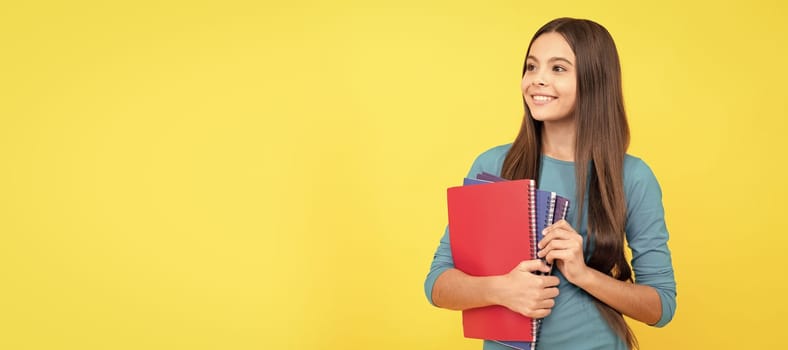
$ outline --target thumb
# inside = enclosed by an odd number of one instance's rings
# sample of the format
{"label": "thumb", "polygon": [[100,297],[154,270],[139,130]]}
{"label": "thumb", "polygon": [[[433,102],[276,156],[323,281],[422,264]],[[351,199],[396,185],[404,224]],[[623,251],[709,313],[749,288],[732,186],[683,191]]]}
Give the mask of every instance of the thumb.
{"label": "thumb", "polygon": [[548,272],[550,268],[546,266],[542,260],[536,259],[532,260],[523,261],[518,264],[516,268],[517,270],[530,272],[539,271]]}

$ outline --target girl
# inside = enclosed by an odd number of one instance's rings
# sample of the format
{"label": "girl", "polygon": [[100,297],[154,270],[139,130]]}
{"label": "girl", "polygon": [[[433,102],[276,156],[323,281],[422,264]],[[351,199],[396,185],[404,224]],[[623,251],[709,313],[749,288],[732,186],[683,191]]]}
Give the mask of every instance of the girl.
{"label": "girl", "polygon": [[[676,291],[659,184],[649,167],[640,159],[627,154],[629,131],[623,104],[619,58],[612,37],[603,26],[588,20],[558,18],[538,29],[530,42],[523,69],[522,88],[525,113],[520,131],[513,143],[492,148],[478,156],[471,168],[468,178],[484,171],[509,179],[536,179],[539,188],[567,197],[572,203],[567,218],[545,229],[537,255],[556,267],[553,276],[539,276],[534,271],[551,271],[539,260],[523,261],[506,275],[478,277],[468,275],[454,268],[447,228],[438,248],[425,283],[425,292],[430,302],[438,307],[460,310],[491,305],[501,305],[532,318],[543,318],[537,349],[637,349],[637,341],[621,315],[661,328],[672,319],[676,305]],[[507,349],[499,343],[484,341],[484,349]],[[625,237],[632,254],[631,267],[624,254]]]}

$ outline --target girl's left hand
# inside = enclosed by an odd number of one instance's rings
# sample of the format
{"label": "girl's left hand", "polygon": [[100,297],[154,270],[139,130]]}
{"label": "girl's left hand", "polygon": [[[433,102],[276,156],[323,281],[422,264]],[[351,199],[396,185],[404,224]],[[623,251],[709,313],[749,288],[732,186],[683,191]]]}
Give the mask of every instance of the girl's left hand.
{"label": "girl's left hand", "polygon": [[555,263],[558,268],[569,282],[578,285],[577,281],[581,280],[589,271],[584,259],[583,252],[583,238],[571,226],[567,221],[562,220],[546,228],[543,232],[543,238],[538,244],[539,251],[537,255],[540,258],[545,258],[549,264]]}

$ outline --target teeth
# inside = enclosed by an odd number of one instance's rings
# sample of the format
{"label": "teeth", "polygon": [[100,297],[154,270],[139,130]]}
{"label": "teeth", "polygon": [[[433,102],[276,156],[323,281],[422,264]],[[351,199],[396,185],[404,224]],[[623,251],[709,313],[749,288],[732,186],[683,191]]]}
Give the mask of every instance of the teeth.
{"label": "teeth", "polygon": [[546,102],[551,100],[554,98],[547,96],[542,96],[536,95],[532,97],[535,101]]}

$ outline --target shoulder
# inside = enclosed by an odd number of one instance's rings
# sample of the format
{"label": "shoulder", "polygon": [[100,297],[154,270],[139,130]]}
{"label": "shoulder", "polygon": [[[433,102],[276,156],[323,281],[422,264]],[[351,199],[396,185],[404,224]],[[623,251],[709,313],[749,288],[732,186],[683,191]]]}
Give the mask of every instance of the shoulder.
{"label": "shoulder", "polygon": [[481,172],[487,172],[500,177],[503,162],[512,144],[507,144],[496,146],[488,149],[484,151],[476,157],[468,173],[468,177],[472,177]]}
{"label": "shoulder", "polygon": [[636,206],[643,203],[650,203],[655,204],[661,201],[662,193],[661,188],[656,176],[649,165],[645,161],[638,157],[627,154],[624,160],[623,178],[624,182],[624,189],[627,200],[629,206]]}
{"label": "shoulder", "polygon": [[512,144],[508,143],[490,148],[484,151],[476,157],[471,168],[470,175],[481,172],[488,172],[496,175],[500,175],[502,166]]}
{"label": "shoulder", "polygon": [[625,186],[628,184],[634,184],[653,181],[656,182],[656,177],[648,164],[643,159],[629,154],[625,154],[623,168],[623,174]]}
{"label": "shoulder", "polygon": [[490,163],[488,162],[493,162],[504,159],[508,153],[508,152],[512,145],[513,144],[509,143],[493,147],[483,152],[477,156],[476,161],[481,162]]}

